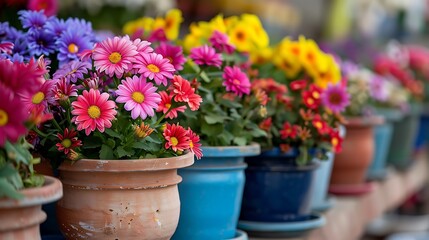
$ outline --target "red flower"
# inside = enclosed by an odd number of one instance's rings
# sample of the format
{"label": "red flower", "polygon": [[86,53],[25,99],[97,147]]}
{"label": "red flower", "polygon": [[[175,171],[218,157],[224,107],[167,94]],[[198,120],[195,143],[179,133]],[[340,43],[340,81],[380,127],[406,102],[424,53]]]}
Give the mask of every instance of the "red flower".
{"label": "red flower", "polygon": [[325,121],[322,120],[321,116],[317,114],[312,121],[312,125],[316,128],[320,135],[328,134],[330,131],[330,129],[328,125]]}
{"label": "red flower", "polygon": [[321,101],[321,97],[322,89],[313,84],[311,84],[310,87],[309,92],[310,90],[311,96],[315,101],[316,99],[317,104],[319,105]]}
{"label": "red flower", "polygon": [[271,128],[272,124],[272,119],[271,117],[266,119],[265,119],[259,124],[259,128],[267,132],[269,132]]}
{"label": "red flower", "polygon": [[330,141],[332,145],[334,152],[337,153],[341,152],[342,148],[342,143],[343,139],[340,136],[338,131],[331,131],[330,136]]}
{"label": "red flower", "polygon": [[176,152],[178,151],[182,152],[190,148],[190,139],[188,135],[186,130],[181,126],[180,125],[172,124],[167,123],[165,129],[163,133],[163,135],[166,141],[165,146],[166,149],[172,148],[171,149]]}
{"label": "red flower", "polygon": [[66,154],[69,154],[70,150],[72,150],[80,146],[82,146],[82,144],[81,140],[78,140],[76,136],[77,134],[77,132],[73,129],[69,130],[67,127],[64,131],[64,133],[62,136],[59,132],[57,135],[57,136],[61,142],[60,142],[56,144],[58,151],[62,151]]}
{"label": "red flower", "polygon": [[304,121],[312,121],[314,117],[312,110],[310,109],[305,110],[301,108],[299,111],[299,113]]}
{"label": "red flower", "polygon": [[279,146],[280,150],[284,153],[289,152],[291,148],[291,146],[287,144],[280,144]]}
{"label": "red flower", "polygon": [[195,94],[195,89],[191,87],[191,85],[189,81],[185,79],[184,79],[180,76],[176,75],[173,77],[171,90],[174,94],[174,100],[177,102],[183,102],[188,103],[189,106],[192,111],[196,111],[199,107],[201,102],[202,102],[202,98],[197,94]]}
{"label": "red flower", "polygon": [[255,96],[259,103],[264,106],[266,105],[269,99],[265,91],[261,90],[262,89],[257,89],[255,92]]}
{"label": "red flower", "polygon": [[304,91],[303,93],[302,91],[302,96],[305,106],[311,109],[316,109],[318,107],[318,103],[319,101],[313,98],[313,96],[312,92],[308,91]]}
{"label": "red flower", "polygon": [[29,122],[30,122],[37,126],[53,118],[53,114],[48,112],[46,107],[42,105],[35,105],[37,106],[33,106],[29,111]]}
{"label": "red flower", "polygon": [[311,133],[309,129],[305,127],[298,126],[297,129],[297,134],[302,141],[304,141],[308,139],[309,138],[311,138]]}
{"label": "red flower", "polygon": [[291,138],[295,138],[297,135],[297,127],[294,125],[293,127],[289,122],[285,122],[283,125],[282,131],[281,129],[280,131],[281,137],[282,139]]}
{"label": "red flower", "polygon": [[295,90],[293,91],[304,89],[307,85],[307,81],[306,79],[302,79],[300,80],[296,80],[290,83],[290,86],[291,90]]}
{"label": "red flower", "polygon": [[172,106],[172,100],[173,96],[171,94],[169,95],[164,91],[163,91],[159,93],[161,97],[161,101],[159,105],[158,106],[157,112],[161,112],[161,111],[165,114],[168,110],[168,115],[167,113],[166,118],[171,118],[169,119],[177,118],[178,116],[178,112],[184,112],[186,108],[186,106],[180,106],[175,108],[171,108]]}
{"label": "red flower", "polygon": [[189,150],[193,153],[194,153],[197,158],[198,159],[202,159],[200,158],[204,155],[202,153],[200,139],[198,135],[193,132],[189,127],[187,131],[187,132],[189,139]]}

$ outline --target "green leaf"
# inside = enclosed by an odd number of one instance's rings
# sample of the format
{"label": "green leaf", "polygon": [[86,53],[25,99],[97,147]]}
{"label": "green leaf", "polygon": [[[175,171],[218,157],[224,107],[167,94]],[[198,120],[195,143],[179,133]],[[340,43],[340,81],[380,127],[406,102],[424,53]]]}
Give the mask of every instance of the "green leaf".
{"label": "green leaf", "polygon": [[45,180],[44,176],[43,175],[33,174],[28,178],[24,180],[24,185],[26,188],[31,187],[39,187],[43,185]]}
{"label": "green leaf", "polygon": [[204,116],[205,121],[209,124],[222,123],[224,123],[226,119],[227,120],[230,120],[231,118],[225,116],[217,115],[213,115],[212,114]]}
{"label": "green leaf", "polygon": [[267,132],[264,131],[259,128],[253,128],[250,132],[252,136],[256,138],[259,137],[265,137],[267,136]]}
{"label": "green leaf", "polygon": [[110,136],[115,138],[122,139],[122,135],[109,128],[110,129],[105,129],[105,133]]}
{"label": "green leaf", "polygon": [[107,145],[111,148],[113,149],[115,147],[116,143],[113,139],[109,138],[108,140],[107,138],[106,145]]}
{"label": "green leaf", "polygon": [[0,177],[3,178],[8,178],[17,173],[16,169],[10,164],[9,164],[2,166],[0,169]]}
{"label": "green leaf", "polygon": [[131,157],[135,152],[134,150],[130,149],[124,149],[123,146],[119,146],[116,150],[119,158],[121,158],[125,156]]}
{"label": "green leaf", "polygon": [[160,150],[161,144],[159,144],[143,141],[138,141],[140,142],[136,142],[133,144],[133,148],[141,149],[148,152],[155,152]]}
{"label": "green leaf", "polygon": [[247,143],[247,141],[245,137],[235,137],[233,140],[234,143],[240,146],[245,146]]}
{"label": "green leaf", "polygon": [[150,136],[148,136],[143,140],[150,142],[158,144],[160,144],[163,142],[158,139],[155,139]]}
{"label": "green leaf", "polygon": [[32,159],[32,156],[28,149],[24,148],[19,144],[12,144],[8,141],[6,141],[4,146],[8,154],[9,158],[14,159],[17,163],[21,162],[27,165],[29,164]]}
{"label": "green leaf", "polygon": [[83,148],[88,149],[96,148],[101,147],[103,140],[97,137],[87,137],[84,142],[83,144]]}
{"label": "green leaf", "polygon": [[224,128],[223,124],[219,123],[213,124],[209,124],[204,121],[201,125],[201,131],[204,135],[205,134],[210,137],[214,137],[218,135],[219,133],[223,132],[223,128]]}
{"label": "green leaf", "polygon": [[227,145],[231,144],[232,141],[234,137],[229,131],[223,131],[222,133],[218,135],[218,136],[220,140],[221,142],[222,140],[223,145]]}
{"label": "green leaf", "polygon": [[113,150],[111,147],[105,144],[104,143],[101,147],[101,149],[99,153],[100,159],[105,160],[107,160],[114,159]]}
{"label": "green leaf", "polygon": [[306,165],[308,163],[309,159],[308,160],[309,156],[307,147],[303,145],[299,147],[299,152],[300,152],[298,157],[297,160],[297,164],[300,166]]}
{"label": "green leaf", "polygon": [[0,198],[5,196],[6,197],[12,198],[15,199],[20,199],[24,196],[15,189],[12,184],[7,181],[6,179],[0,178]]}
{"label": "green leaf", "polygon": [[219,104],[220,104],[228,108],[242,108],[242,105],[239,103],[234,101],[230,101],[225,99],[218,99]]}

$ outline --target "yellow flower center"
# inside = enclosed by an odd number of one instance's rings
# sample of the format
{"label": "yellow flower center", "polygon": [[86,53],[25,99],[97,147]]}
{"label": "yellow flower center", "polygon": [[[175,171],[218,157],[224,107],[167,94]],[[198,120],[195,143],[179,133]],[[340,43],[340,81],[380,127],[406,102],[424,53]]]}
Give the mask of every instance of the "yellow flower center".
{"label": "yellow flower center", "polygon": [[176,146],[178,143],[178,139],[175,137],[171,137],[170,140],[172,146]]}
{"label": "yellow flower center", "polygon": [[44,100],[45,96],[45,94],[44,93],[39,91],[38,93],[37,91],[37,93],[33,95],[32,99],[32,103],[35,104],[39,104]]}
{"label": "yellow flower center", "polygon": [[172,108],[171,107],[171,105],[172,104],[169,103],[165,104],[165,107],[168,109]]}
{"label": "yellow flower center", "polygon": [[68,50],[69,52],[75,54],[73,53],[77,53],[79,49],[77,45],[73,43],[72,43],[68,45]]}
{"label": "yellow flower center", "polygon": [[194,145],[192,141],[189,142],[189,147],[192,148],[194,147]]}
{"label": "yellow flower center", "polygon": [[93,105],[88,108],[88,114],[91,118],[95,119],[100,117],[101,113],[100,108],[97,106]]}
{"label": "yellow flower center", "polygon": [[0,110],[0,126],[5,126],[8,122],[8,115],[6,111],[1,109]]}
{"label": "yellow flower center", "polygon": [[314,92],[312,94],[313,98],[318,99],[320,98],[320,94],[316,91],[312,91]]}
{"label": "yellow flower center", "polygon": [[321,122],[317,122],[313,125],[318,129],[321,129],[323,126]]}
{"label": "yellow flower center", "polygon": [[313,105],[314,104],[314,100],[312,98],[308,98],[307,101],[307,102],[309,105]]}
{"label": "yellow flower center", "polygon": [[331,141],[331,142],[333,146],[337,146],[339,142],[337,138],[333,138]]}
{"label": "yellow flower center", "polygon": [[159,67],[153,64],[149,64],[148,66],[147,64],[147,69],[152,72],[155,73],[161,72],[160,71],[160,69],[158,68]]}
{"label": "yellow flower center", "polygon": [[233,81],[234,86],[235,85],[240,85],[241,82],[239,80],[235,79]]}
{"label": "yellow flower center", "polygon": [[141,92],[135,91],[137,92],[133,92],[131,97],[134,101],[138,103],[142,103],[144,101],[145,97]]}
{"label": "yellow flower center", "polygon": [[121,54],[117,52],[114,52],[110,54],[109,57],[109,61],[114,64],[118,63],[122,58]]}
{"label": "yellow flower center", "polygon": [[69,148],[71,146],[72,142],[71,140],[67,138],[68,139],[64,139],[61,143],[65,148]]}

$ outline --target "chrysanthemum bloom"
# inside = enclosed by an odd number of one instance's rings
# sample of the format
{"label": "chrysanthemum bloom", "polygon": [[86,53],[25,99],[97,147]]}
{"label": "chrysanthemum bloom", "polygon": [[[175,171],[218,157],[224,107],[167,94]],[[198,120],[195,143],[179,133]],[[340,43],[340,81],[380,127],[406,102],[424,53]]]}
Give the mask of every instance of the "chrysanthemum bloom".
{"label": "chrysanthemum bloom", "polygon": [[69,28],[58,38],[56,42],[59,52],[57,57],[61,64],[65,63],[71,60],[78,60],[78,54],[82,52],[83,50],[87,50],[92,48],[93,44],[90,39],[86,36],[84,34],[80,29],[73,28]]}
{"label": "chrysanthemum bloom", "polygon": [[39,11],[34,11],[22,10],[18,12],[20,21],[21,21],[23,28],[28,28],[31,30],[38,30],[42,29],[45,24],[47,20],[47,16],[45,15],[43,10]]}
{"label": "chrysanthemum bloom", "polygon": [[73,109],[71,113],[75,116],[71,119],[77,126],[78,131],[85,129],[85,134],[88,135],[97,128],[100,132],[104,132],[105,128],[110,128],[112,125],[111,121],[114,119],[117,113],[115,109],[116,105],[114,101],[108,100],[110,94],[106,93],[99,94],[101,93],[98,90],[90,89],[88,93],[87,89],[83,91],[82,95],[78,96],[77,100],[72,103]]}
{"label": "chrysanthemum bloom", "polygon": [[165,146],[166,149],[172,148],[171,149],[176,152],[178,151],[182,152],[190,148],[190,140],[186,130],[181,126],[180,125],[172,124],[167,123],[164,130],[163,135],[166,141]]}
{"label": "chrysanthemum bloom", "polygon": [[94,50],[93,54],[94,64],[96,68],[99,72],[104,72],[111,77],[114,75],[119,78],[121,78],[125,71],[131,70],[131,65],[134,61],[137,54],[136,47],[131,41],[128,37],[113,37],[115,38],[110,38],[97,44]]}
{"label": "chrysanthemum bloom", "polygon": [[70,129],[66,128],[63,134],[58,133],[57,136],[60,141],[60,142],[56,144],[58,151],[63,152],[67,155],[70,151],[71,150],[76,148],[80,146],[82,146],[82,141],[77,139],[77,133],[74,129],[68,130]]}
{"label": "chrysanthemum bloom", "polygon": [[146,79],[133,76],[133,78],[127,77],[126,80],[122,80],[121,84],[118,86],[116,102],[121,103],[125,103],[124,107],[126,111],[131,111],[131,117],[135,119],[140,116],[143,120],[150,116],[154,116],[154,109],[158,108],[158,105],[161,101],[161,97],[157,92],[157,88],[151,83],[146,81]]}
{"label": "chrysanthemum bloom", "polygon": [[337,153],[341,152],[342,148],[342,142],[343,140],[340,135],[339,133],[340,132],[335,130],[330,133],[330,142],[332,145],[334,152]]}
{"label": "chrysanthemum bloom", "polygon": [[197,159],[201,159],[201,158],[203,155],[201,148],[201,145],[199,136],[193,132],[189,127],[187,130],[187,132],[189,139],[189,150],[193,153],[194,153],[197,158]]}
{"label": "chrysanthemum bloom", "polygon": [[70,82],[76,83],[78,79],[82,79],[84,78],[83,74],[87,74],[89,69],[91,68],[91,63],[87,62],[76,61],[71,61],[67,63],[62,65],[53,75],[53,79],[56,79],[65,78]]}
{"label": "chrysanthemum bloom", "polygon": [[192,111],[197,111],[202,101],[202,97],[195,93],[195,89],[191,87],[190,82],[178,75],[175,75],[172,81],[171,90],[174,95],[174,100],[177,102],[183,102],[188,103],[189,106]]}
{"label": "chrysanthemum bloom", "polygon": [[153,53],[149,53],[151,54],[146,54],[140,55],[136,57],[136,63],[134,66],[134,68],[138,69],[138,73],[141,73],[143,77],[148,78],[155,81],[157,85],[163,84],[163,85],[167,86],[167,79],[171,79],[175,70],[173,65],[169,61],[168,59],[159,54]]}
{"label": "chrysanthemum bloom", "polygon": [[36,92],[36,93],[30,95],[28,94],[23,94],[21,95],[21,99],[25,105],[27,111],[32,111],[33,108],[42,106],[47,107],[48,103],[52,103],[51,104],[55,102],[54,93],[54,88],[56,84],[56,80],[45,80],[44,82]]}
{"label": "chrysanthemum bloom", "polygon": [[28,116],[22,103],[19,98],[13,96],[13,92],[9,89],[0,84],[0,140],[0,147],[3,147],[6,141],[11,141],[9,142],[15,143],[19,138],[25,134],[27,130],[24,124]]}
{"label": "chrysanthemum bloom", "polygon": [[210,66],[214,66],[220,68],[222,63],[222,58],[221,54],[216,53],[216,50],[212,47],[207,46],[209,45],[202,45],[204,46],[192,48],[189,56],[196,64],[201,65]]}
{"label": "chrysanthemum bloom", "polygon": [[168,92],[162,91],[161,93],[160,91],[161,101],[158,107],[157,112],[164,112],[162,113],[167,115],[164,117],[168,118],[173,119],[178,117],[178,112],[183,112],[186,110],[186,106],[181,106],[173,108],[172,107],[172,103],[173,95],[170,95],[166,93]]}
{"label": "chrysanthemum bloom", "polygon": [[153,52],[153,48],[151,46],[151,42],[143,40],[142,40],[139,38],[138,38],[133,41],[133,45],[137,46],[136,47],[136,50],[140,55],[145,54],[151,53]]}
{"label": "chrysanthemum bloom", "polygon": [[167,43],[161,43],[155,50],[155,52],[162,55],[163,57],[168,59],[169,61],[174,67],[177,71],[183,70],[183,65],[186,61],[185,57],[184,57],[182,48],[179,46],[174,46]]}
{"label": "chrysanthemum bloom", "polygon": [[77,28],[82,30],[85,34],[86,35],[91,36],[93,35],[93,31],[91,22],[87,21],[83,19],[75,18],[68,18],[65,23],[67,28]]}
{"label": "chrysanthemum bloom", "polygon": [[43,54],[47,56],[52,53],[54,53],[56,49],[55,42],[55,36],[48,33],[42,30],[37,30],[39,31],[34,31],[29,33],[27,38],[28,44],[28,48],[30,55],[35,56],[39,56]]}
{"label": "chrysanthemum bloom", "polygon": [[44,26],[45,31],[52,35],[57,36],[55,37],[60,37],[60,36],[67,28],[67,26],[64,20],[63,19],[59,19],[55,17],[52,17],[51,19],[50,17]]}
{"label": "chrysanthemum bloom", "polygon": [[319,134],[324,135],[329,133],[330,132],[330,128],[326,122],[317,114],[318,115],[315,115],[312,121],[312,125],[316,128]]}
{"label": "chrysanthemum bloom", "polygon": [[29,0],[27,5],[27,9],[31,10],[36,11],[44,10],[44,12],[46,15],[47,16],[52,16],[56,14],[58,9],[58,5],[57,0]]}
{"label": "chrysanthemum bloom", "polygon": [[318,103],[320,102],[313,98],[313,97],[312,93],[309,91],[305,91],[301,93],[303,100],[303,101],[306,106],[307,107],[311,109],[315,109],[319,106]]}
{"label": "chrysanthemum bloom", "polygon": [[229,42],[229,37],[225,34],[216,30],[215,30],[212,35],[209,39],[210,42],[214,48],[221,52],[224,52],[228,54],[232,54],[235,50],[235,46],[230,43]]}
{"label": "chrysanthemum bloom", "polygon": [[272,122],[272,118],[270,117],[265,119],[259,124],[259,128],[260,128],[265,131],[268,132],[271,130]]}
{"label": "chrysanthemum bloom", "polygon": [[225,67],[224,72],[222,76],[224,79],[222,85],[225,86],[227,91],[232,92],[238,95],[238,96],[242,96],[244,94],[248,95],[250,93],[250,89],[251,85],[249,80],[247,76],[244,72],[240,71],[242,70],[236,66],[232,67],[229,66]]}
{"label": "chrysanthemum bloom", "polygon": [[291,138],[295,138],[297,135],[297,129],[295,125],[292,126],[289,122],[285,122],[283,125],[282,131],[281,129],[279,132],[280,134],[282,139]]}
{"label": "chrysanthemum bloom", "polygon": [[300,80],[296,80],[291,82],[290,85],[290,89],[295,91],[303,89],[307,86],[307,81],[306,79],[302,79]]}
{"label": "chrysanthemum bloom", "polygon": [[3,42],[1,43],[0,44],[0,52],[3,52],[7,54],[11,54],[12,52],[12,50],[14,46],[14,44],[10,42]]}
{"label": "chrysanthemum bloom", "polygon": [[57,82],[53,92],[54,92],[54,96],[55,100],[62,101],[67,101],[68,98],[72,96],[78,96],[77,91],[77,87],[73,84],[66,80],[66,78],[62,78],[57,81]]}
{"label": "chrysanthemum bloom", "polygon": [[350,101],[350,97],[345,87],[343,87],[339,84],[335,85],[329,85],[327,89],[323,92],[321,96],[322,102],[323,105],[335,113],[338,113],[344,111],[347,106],[349,105]]}

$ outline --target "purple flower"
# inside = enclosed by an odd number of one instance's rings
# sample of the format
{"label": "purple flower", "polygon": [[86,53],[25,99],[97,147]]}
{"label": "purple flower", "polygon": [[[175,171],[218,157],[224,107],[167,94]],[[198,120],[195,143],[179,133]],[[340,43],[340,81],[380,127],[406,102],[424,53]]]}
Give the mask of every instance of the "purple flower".
{"label": "purple flower", "polygon": [[9,28],[9,23],[7,22],[0,22],[0,40],[4,40],[7,36],[7,32]]}
{"label": "purple flower", "polygon": [[321,95],[322,104],[334,112],[337,113],[344,111],[347,106],[349,105],[350,101],[350,97],[347,91],[346,87],[344,87],[340,84],[335,85],[331,85],[329,84],[327,88]]}
{"label": "purple flower", "polygon": [[58,55],[58,59],[61,65],[71,60],[79,60],[78,54],[87,49],[91,49],[93,45],[89,38],[82,33],[79,28],[69,28],[62,34],[60,38],[57,39],[56,43],[59,51]]}
{"label": "purple flower", "polygon": [[377,101],[383,102],[386,101],[389,95],[388,89],[385,83],[386,79],[378,75],[372,75],[372,76],[369,80],[369,82],[370,96],[376,100]]}
{"label": "purple flower", "polygon": [[31,30],[38,30],[42,29],[45,24],[47,20],[47,16],[45,15],[43,10],[39,11],[20,10],[18,13],[20,17],[19,18],[21,21],[22,25],[24,28],[28,28]]}
{"label": "purple flower", "polygon": [[99,31],[94,31],[95,38],[95,42],[100,42],[106,40],[108,38],[112,38],[116,35],[110,31],[106,30],[97,30]]}
{"label": "purple flower", "polygon": [[89,62],[71,61],[65,64],[64,64],[54,73],[53,78],[54,79],[60,79],[64,77],[65,78],[70,82],[76,83],[78,79],[82,79],[84,78],[83,74],[87,74],[89,69],[91,68],[91,64]]}
{"label": "purple flower", "polygon": [[341,64],[341,69],[343,74],[347,76],[351,74],[356,73],[359,69],[358,65],[350,61],[343,61]]}
{"label": "purple flower", "polygon": [[71,28],[78,29],[86,36],[90,36],[95,38],[92,27],[91,23],[84,20],[85,19],[72,18],[68,18],[65,23],[67,29]]}
{"label": "purple flower", "polygon": [[63,32],[67,29],[67,26],[64,20],[56,18],[57,17],[52,17],[50,18],[49,18],[45,25],[45,31],[49,34],[59,37],[60,37]]}
{"label": "purple flower", "polygon": [[31,56],[39,56],[43,54],[47,56],[50,54],[55,52],[56,48],[54,35],[49,34],[44,31],[33,31],[28,33],[28,46],[29,52]]}

